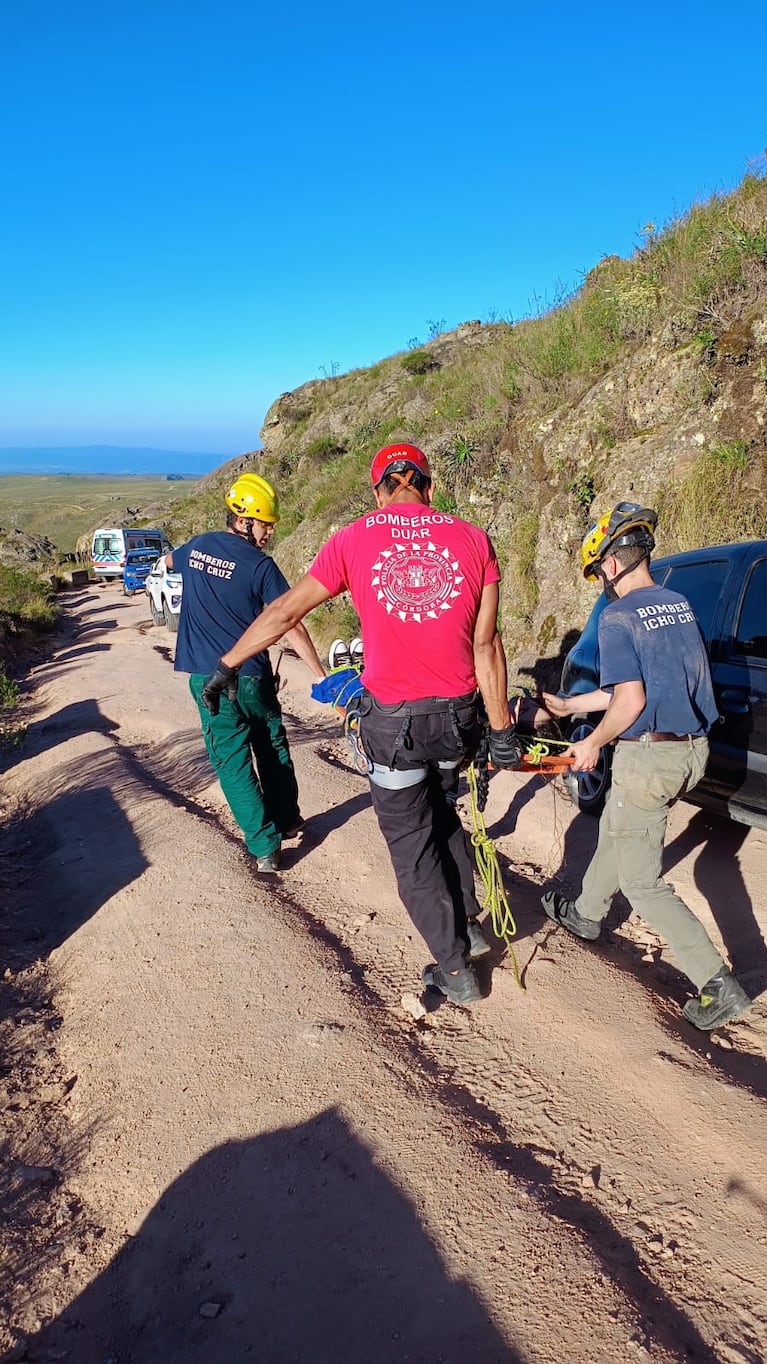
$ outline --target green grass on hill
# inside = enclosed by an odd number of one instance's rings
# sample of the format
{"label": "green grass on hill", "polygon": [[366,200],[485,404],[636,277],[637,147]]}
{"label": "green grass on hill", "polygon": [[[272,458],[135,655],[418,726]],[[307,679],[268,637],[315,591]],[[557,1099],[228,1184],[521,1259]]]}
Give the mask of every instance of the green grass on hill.
{"label": "green grass on hill", "polygon": [[20,626],[47,627],[53,623],[55,616],[54,592],[49,583],[42,580],[35,571],[0,565],[0,614],[14,619]]}
{"label": "green grass on hill", "polygon": [[13,709],[18,699],[18,688],[5,669],[19,653],[24,641],[31,641],[42,632],[50,629],[56,620],[55,596],[50,584],[40,579],[36,572],[0,565],[0,748],[6,743],[9,731],[8,712]]}
{"label": "green grass on hill", "polygon": [[160,479],[63,476],[59,475],[0,475],[0,526],[7,530],[16,528],[31,534],[47,536],[63,555],[74,552],[77,539],[99,525],[121,525],[132,520],[127,508],[154,509],[152,514],[164,513],[174,501],[188,493],[192,483]]}

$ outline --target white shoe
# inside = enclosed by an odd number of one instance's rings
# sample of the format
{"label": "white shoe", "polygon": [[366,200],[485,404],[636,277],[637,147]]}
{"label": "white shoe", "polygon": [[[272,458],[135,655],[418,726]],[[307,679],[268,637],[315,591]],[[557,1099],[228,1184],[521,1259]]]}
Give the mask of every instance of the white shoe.
{"label": "white shoe", "polygon": [[351,665],[351,655],[349,646],[343,639],[335,639],[329,648],[328,658],[330,669]]}
{"label": "white shoe", "polygon": [[358,666],[362,666],[364,652],[362,638],[356,637],[351,640],[349,647],[349,651],[352,663]]}

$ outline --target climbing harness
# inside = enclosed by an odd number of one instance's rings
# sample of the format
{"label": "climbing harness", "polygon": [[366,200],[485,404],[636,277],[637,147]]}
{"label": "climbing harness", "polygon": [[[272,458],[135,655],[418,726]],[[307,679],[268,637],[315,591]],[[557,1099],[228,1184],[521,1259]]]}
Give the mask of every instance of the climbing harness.
{"label": "climbing harness", "polygon": [[359,729],[359,709],[348,709],[343,718],[343,732],[351,751],[353,764],[356,771],[362,775],[368,775],[369,769],[367,759],[362,748]]}
{"label": "climbing harness", "polygon": [[[481,906],[489,912],[494,933],[505,945],[511,960],[517,985],[524,989],[513,943],[518,931],[504,884],[495,844],[487,833],[484,816],[489,790],[489,726],[485,723],[479,748],[467,771],[472,825],[471,840],[478,872],[484,893]],[[364,689],[361,678],[362,662],[361,658],[331,669],[323,681],[312,685],[312,699],[332,705],[342,721],[344,737],[349,745],[355,770],[362,775],[371,776],[371,767],[363,751],[360,735],[359,701]],[[519,771],[550,776],[566,771],[573,761],[551,750],[570,747],[566,741],[541,737],[516,729],[523,751]]]}

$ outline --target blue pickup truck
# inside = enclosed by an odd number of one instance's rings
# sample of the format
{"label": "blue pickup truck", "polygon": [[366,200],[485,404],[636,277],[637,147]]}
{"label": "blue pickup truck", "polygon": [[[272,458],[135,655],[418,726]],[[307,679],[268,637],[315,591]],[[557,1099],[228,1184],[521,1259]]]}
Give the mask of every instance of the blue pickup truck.
{"label": "blue pickup truck", "polygon": [[[710,760],[705,778],[686,799],[743,823],[767,828],[767,541],[761,540],[712,547],[652,560],[651,573],[657,583],[680,592],[691,602],[706,643],[720,715],[710,734]],[[602,594],[597,601],[582,634],[565,659],[559,694],[570,696],[594,690],[599,680],[598,618],[607,601]],[[610,749],[604,749],[598,766],[593,773],[572,775],[568,780],[570,792],[581,808],[594,814],[601,809],[610,780]],[[584,714],[570,717],[568,738],[581,739],[595,727],[600,716]]]}
{"label": "blue pickup truck", "polygon": [[123,591],[126,596],[130,596],[139,591],[144,591],[149,574],[158,557],[155,547],[130,549],[126,552],[123,570]]}

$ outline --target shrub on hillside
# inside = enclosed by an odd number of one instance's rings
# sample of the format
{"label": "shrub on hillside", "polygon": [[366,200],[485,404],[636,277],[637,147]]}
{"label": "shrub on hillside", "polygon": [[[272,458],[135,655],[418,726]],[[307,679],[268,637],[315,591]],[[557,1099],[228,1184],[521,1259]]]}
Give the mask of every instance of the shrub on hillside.
{"label": "shrub on hillside", "polygon": [[16,746],[23,738],[25,731],[14,724],[13,712],[18,703],[19,693],[17,685],[13,679],[9,676],[0,662],[0,751]]}
{"label": "shrub on hillside", "polygon": [[438,361],[425,350],[414,350],[403,355],[400,362],[403,369],[411,375],[422,375],[439,367]]}
{"label": "shrub on hillside", "polygon": [[0,612],[11,617],[21,625],[47,627],[53,624],[56,614],[53,592],[49,584],[41,581],[34,572],[0,565]]}
{"label": "shrub on hillside", "polygon": [[309,457],[316,459],[334,459],[345,452],[346,446],[338,437],[328,434],[314,439],[305,447],[304,454]]}

